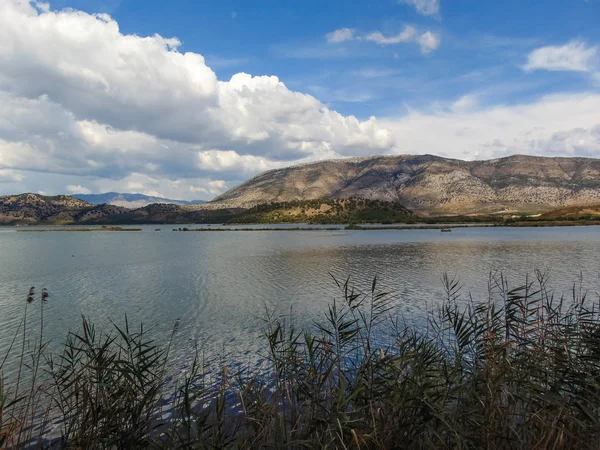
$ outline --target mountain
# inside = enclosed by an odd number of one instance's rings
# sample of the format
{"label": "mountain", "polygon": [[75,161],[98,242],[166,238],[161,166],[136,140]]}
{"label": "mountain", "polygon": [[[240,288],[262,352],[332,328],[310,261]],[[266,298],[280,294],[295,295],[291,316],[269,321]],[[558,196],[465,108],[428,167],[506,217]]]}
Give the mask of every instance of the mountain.
{"label": "mountain", "polygon": [[210,202],[194,208],[248,208],[268,202],[287,202],[295,200],[361,198],[396,202],[422,215],[477,214],[504,212],[543,212],[561,207],[600,204],[600,160],[588,158],[554,158],[517,155],[505,158],[483,161],[465,161],[429,155],[403,155],[399,156],[378,156],[324,161],[265,172],[226,192]]}
{"label": "mountain", "polygon": [[55,196],[45,196],[29,193],[16,195],[0,196],[0,225],[55,224],[105,224],[182,223],[223,222],[239,211],[233,210],[213,211],[215,210],[202,211],[186,210],[183,206],[162,203],[149,205],[141,208],[131,209],[120,206],[106,204],[94,205],[77,198],[65,195]]}
{"label": "mountain", "polygon": [[415,215],[397,203],[355,198],[339,200],[313,200],[261,205],[248,210],[238,209],[194,209],[189,206],[158,203],[134,209],[108,204],[94,205],[69,196],[58,196],[52,197],[33,194],[21,194],[9,196],[0,197],[0,224],[9,225],[56,224],[95,224],[99,225],[130,224],[156,224],[165,223],[178,224],[201,223],[223,223],[320,222],[333,223],[414,221]]}
{"label": "mountain", "polygon": [[51,223],[81,223],[99,220],[124,213],[127,209],[111,205],[92,205],[79,199],[67,195],[53,196],[44,196],[36,194],[27,193],[16,195],[0,197],[0,224],[33,224],[42,222]]}
{"label": "mountain", "polygon": [[159,203],[181,205],[189,205],[206,203],[202,200],[184,201],[186,200],[176,200],[153,196],[149,196],[142,194],[134,194],[109,192],[102,194],[75,194],[71,196],[73,197],[94,205],[108,204],[130,208],[140,208],[152,204]]}
{"label": "mountain", "polygon": [[[428,155],[416,156],[380,156],[324,161],[265,172],[232,189],[210,202],[202,204],[167,204],[171,200],[138,195],[109,193],[98,196],[43,196],[31,193],[0,197],[0,224],[57,223],[198,223],[300,221],[397,221],[410,218],[413,212],[421,216],[462,215],[486,215],[509,216],[516,213],[537,214],[557,210],[552,217],[596,216],[593,210],[600,204],[600,159],[584,158],[550,158],[519,155],[487,161],[464,161]],[[91,202],[118,202],[121,195],[130,206],[135,202],[157,200],[154,204],[132,209],[112,204],[95,205]]]}

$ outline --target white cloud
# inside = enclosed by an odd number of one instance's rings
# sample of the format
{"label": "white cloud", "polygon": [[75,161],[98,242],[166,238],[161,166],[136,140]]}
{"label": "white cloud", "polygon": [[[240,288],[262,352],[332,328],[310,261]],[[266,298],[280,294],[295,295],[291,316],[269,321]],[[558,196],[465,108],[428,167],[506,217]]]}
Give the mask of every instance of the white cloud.
{"label": "white cloud", "polygon": [[[37,99],[42,95],[77,120],[95,122],[116,130],[136,130],[162,140],[199,144],[212,148],[232,149],[240,153],[261,151],[270,158],[283,159],[297,159],[299,146],[306,157],[333,137],[331,130],[319,125],[327,122],[328,109],[312,96],[291,91],[276,77],[254,77],[243,73],[234,75],[230,81],[219,81],[199,53],[178,53],[179,41],[173,38],[168,39],[157,35],[145,38],[121,34],[117,23],[105,15],[94,16],[69,10],[41,13],[31,6],[16,0],[7,0],[0,7],[0,89],[11,93],[13,98]],[[343,122],[350,133],[355,123],[352,117],[337,115],[335,120]]]}
{"label": "white cloud", "polygon": [[439,0],[398,0],[398,3],[403,4],[407,4],[413,6],[417,11],[420,14],[428,16],[439,16],[440,9],[440,5]]}
{"label": "white cloud", "polygon": [[329,33],[325,36],[328,43],[341,43],[355,38],[355,30],[348,28],[342,28]]}
{"label": "white cloud", "polygon": [[430,53],[439,48],[440,44],[440,36],[429,31],[420,35],[417,40],[420,46],[422,53],[425,54]]}
{"label": "white cloud", "polygon": [[566,71],[589,72],[596,70],[600,70],[600,54],[599,47],[595,46],[587,46],[584,42],[578,41],[573,41],[561,46],[548,46],[539,48],[531,52],[528,56],[528,60],[523,68],[527,71],[543,70],[556,71]]}
{"label": "white cloud", "polygon": [[67,192],[71,194],[91,194],[92,192],[91,190],[83,186],[79,185],[67,185],[66,188]]}
{"label": "white cloud", "polygon": [[479,101],[477,95],[472,94],[468,94],[463,96],[453,103],[451,108],[453,112],[457,112],[459,113],[471,111],[475,109],[479,105]]}
{"label": "white cloud", "polygon": [[369,34],[364,37],[365,40],[374,42],[380,45],[388,45],[409,42],[413,41],[415,37],[416,33],[416,29],[411,26],[405,26],[404,30],[396,35],[387,37],[383,35],[380,31],[376,31]]}
{"label": "white cloud", "polygon": [[217,172],[224,171],[235,172],[247,175],[248,174],[271,169],[281,167],[283,163],[277,163],[271,162],[263,158],[251,155],[240,155],[234,151],[227,151],[211,150],[209,151],[203,151],[198,153],[196,167],[199,169],[211,172]]}
{"label": "white cloud", "polygon": [[407,25],[401,32],[395,35],[389,36],[384,35],[381,31],[375,31],[367,34],[359,38],[359,39],[376,43],[376,44],[384,46],[415,42],[419,45],[422,53],[427,54],[432,52],[439,48],[441,40],[438,34],[428,31],[418,34],[415,27]]}
{"label": "white cloud", "polygon": [[156,177],[141,173],[131,173],[124,178],[119,180],[110,180],[106,179],[94,180],[90,180],[90,186],[93,186],[93,192],[102,192],[113,191],[127,193],[138,193],[165,198],[190,200],[203,199],[208,200],[221,193],[233,184],[224,180],[214,180],[210,178],[199,177],[182,180],[169,180],[162,177]]}
{"label": "white cloud", "polygon": [[218,195],[222,193],[226,190],[227,186],[227,183],[223,180],[214,180],[207,183],[209,187],[208,190],[210,194],[214,196]]}
{"label": "white cloud", "polygon": [[207,194],[208,192],[208,190],[207,189],[203,187],[195,186],[190,185],[189,187],[189,191],[191,192],[198,193]]}
{"label": "white cloud", "polygon": [[[383,152],[389,147],[388,133],[374,120],[363,121],[331,111],[313,96],[289,90],[277,77],[237,74],[227,81],[220,81],[199,53],[179,52],[180,41],[159,36],[142,37],[120,33],[118,23],[106,15],[93,15],[71,10],[53,11],[49,8],[41,9],[23,0],[5,0],[0,3],[0,166],[4,169],[121,179],[133,173],[146,173],[170,179],[192,178],[214,172],[228,173],[228,179],[238,179],[253,171],[297,161],[314,159],[324,155],[352,155],[362,151]],[[198,157],[204,152],[216,152],[208,161]],[[237,165],[226,162],[232,158],[238,161]],[[214,155],[229,155],[216,160]]]}
{"label": "white cloud", "polygon": [[223,180],[215,180],[207,182],[207,187],[193,186],[189,186],[190,192],[202,194],[206,197],[212,198],[226,191],[228,187],[228,183]]}
{"label": "white cloud", "polygon": [[383,124],[391,130],[395,141],[394,153],[420,154],[427,153],[462,159],[486,159],[502,157],[514,154],[525,154],[545,156],[567,156],[598,157],[600,145],[600,93],[585,92],[580,94],[560,94],[548,96],[529,104],[509,106],[477,107],[474,97],[462,97],[450,109],[426,114],[415,110],[402,118],[384,120]]}
{"label": "white cloud", "polygon": [[19,182],[23,180],[23,175],[13,170],[7,169],[0,169],[0,183],[7,182]]}

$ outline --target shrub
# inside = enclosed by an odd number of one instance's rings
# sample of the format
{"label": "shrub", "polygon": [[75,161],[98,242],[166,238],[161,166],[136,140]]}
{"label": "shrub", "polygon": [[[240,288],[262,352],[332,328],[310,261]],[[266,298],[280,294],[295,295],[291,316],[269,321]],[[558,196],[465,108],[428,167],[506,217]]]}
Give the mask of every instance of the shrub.
{"label": "shrub", "polygon": [[[143,328],[133,331],[127,322],[109,333],[99,333],[85,319],[79,332],[69,334],[61,354],[49,356],[44,365],[49,376],[44,381],[36,378],[44,348],[43,342],[33,350],[36,357],[10,389],[0,383],[0,445],[21,448],[32,443],[48,443],[47,425],[32,427],[35,421],[54,419],[62,434],[53,446],[77,448],[311,448],[503,449],[508,448],[543,449],[598,448],[600,444],[600,308],[575,288],[571,300],[554,298],[547,286],[547,274],[537,273],[535,278],[511,290],[502,275],[490,277],[488,298],[480,302],[461,299],[459,282],[443,277],[446,293],[443,303],[428,316],[427,327],[416,329],[397,319],[390,294],[380,290],[376,279],[365,293],[353,288],[349,282],[336,282],[340,292],[313,331],[295,328],[292,319],[268,313],[264,322],[269,368],[258,373],[221,368],[216,379],[209,379],[197,356],[174,388],[165,382],[170,340],[162,350],[147,338]],[[160,413],[164,402],[170,405],[171,417],[164,420]],[[13,342],[18,348],[18,329]]]}

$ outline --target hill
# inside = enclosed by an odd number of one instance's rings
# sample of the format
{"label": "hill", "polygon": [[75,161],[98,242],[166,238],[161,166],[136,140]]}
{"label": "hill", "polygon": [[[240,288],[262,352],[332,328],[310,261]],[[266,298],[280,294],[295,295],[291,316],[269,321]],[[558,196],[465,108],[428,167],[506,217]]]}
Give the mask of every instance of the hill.
{"label": "hill", "polygon": [[108,204],[94,205],[74,197],[64,195],[56,196],[44,196],[36,194],[29,193],[0,197],[0,225],[66,224],[117,224],[164,223],[184,223],[223,222],[239,211],[231,210],[189,211],[178,205],[162,204],[153,204],[141,208],[133,209]]}
{"label": "hill", "polygon": [[127,209],[123,212],[117,215],[109,216],[87,223],[104,224],[180,224],[203,223],[222,223],[227,221],[237,213],[241,212],[241,210],[189,210],[179,205],[158,203],[135,209]]}
{"label": "hill", "polygon": [[331,223],[400,222],[414,220],[416,216],[398,203],[357,198],[347,198],[349,199],[299,200],[288,202],[264,204],[256,206],[230,219],[228,223]]}
{"label": "hill", "polygon": [[97,194],[74,194],[72,197],[82,200],[90,204],[96,205],[105,204],[120,206],[128,208],[139,208],[158,203],[181,205],[189,205],[206,203],[202,200],[184,201],[186,200],[176,200],[153,196],[149,196],[142,194],[131,194],[125,193],[107,192],[109,193]]}
{"label": "hill", "polygon": [[9,224],[13,223],[30,224],[42,222],[65,223],[71,223],[77,221],[77,216],[88,213],[90,218],[106,214],[100,208],[96,208],[88,203],[70,196],[44,196],[28,193],[23,194],[0,197],[0,223]]}
{"label": "hill", "polygon": [[541,215],[540,214],[540,219],[553,220],[600,220],[600,203],[595,205],[587,206],[577,206],[559,209],[550,211]]}
{"label": "hill", "polygon": [[488,161],[465,161],[429,155],[403,155],[399,156],[378,156],[324,161],[265,172],[226,192],[211,202],[193,207],[201,209],[240,208],[250,208],[259,204],[299,200],[360,198],[396,202],[422,215],[476,214],[523,212],[540,213],[561,207],[600,204],[600,160],[588,158],[549,158],[517,155]]}

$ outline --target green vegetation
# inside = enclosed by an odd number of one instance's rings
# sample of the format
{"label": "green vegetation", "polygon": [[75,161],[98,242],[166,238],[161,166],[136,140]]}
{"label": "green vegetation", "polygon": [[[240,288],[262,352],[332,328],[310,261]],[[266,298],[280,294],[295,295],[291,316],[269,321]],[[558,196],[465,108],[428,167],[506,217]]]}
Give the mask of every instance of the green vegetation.
{"label": "green vegetation", "polygon": [[[264,323],[268,368],[259,373],[222,368],[214,378],[196,357],[174,385],[166,383],[171,339],[161,348],[145,334],[144,328],[114,327],[113,332],[100,332],[84,319],[79,331],[69,333],[61,353],[46,355],[43,312],[49,295],[44,290],[37,305],[33,287],[26,301],[24,318],[0,367],[8,361],[19,363],[18,379],[9,385],[0,382],[0,447],[19,448],[48,446],[48,423],[52,417],[59,432],[53,448],[135,449],[156,448],[214,449],[231,448],[305,448],[508,449],[597,449],[600,445],[600,310],[576,288],[570,300],[553,298],[545,274],[537,273],[537,277],[511,290],[502,276],[490,277],[489,294],[484,301],[461,300],[459,283],[444,276],[446,291],[443,304],[430,314],[427,328],[415,329],[395,317],[391,296],[379,289],[375,280],[365,293],[337,281],[341,293],[312,331],[296,329],[292,318],[268,314]],[[33,306],[41,309],[37,335],[27,336],[27,310]],[[160,414],[167,405],[174,416],[167,419]],[[176,322],[171,337],[179,330]]]}
{"label": "green vegetation", "polygon": [[[338,231],[342,229],[341,227],[314,226],[312,227],[271,227],[259,228],[255,227],[251,228],[247,227],[241,228],[226,227],[212,228],[185,228],[173,229],[173,231],[190,232],[251,232],[274,231]],[[382,230],[437,230],[459,228],[473,228],[467,225],[417,225],[413,226],[405,225],[395,225],[385,226],[387,225],[373,227],[363,226],[351,223],[342,228],[345,230],[351,231]],[[491,227],[495,225],[480,225],[480,227]]]}
{"label": "green vegetation", "polygon": [[298,200],[287,202],[262,204],[249,209],[227,220],[227,223],[256,223],[260,224],[281,223],[307,223],[330,224],[346,224],[351,222],[360,223],[379,223],[386,222],[391,223],[406,222],[416,217],[413,213],[398,203],[358,198],[341,199]]}
{"label": "green vegetation", "polygon": [[[268,224],[291,223],[330,224],[350,224],[347,229],[360,229],[360,224],[376,223],[385,225],[404,224],[410,225],[423,224],[424,229],[428,225],[451,224],[471,224],[501,226],[547,226],[600,224],[600,215],[584,214],[579,213],[575,215],[569,210],[569,215],[560,215],[566,209],[535,216],[529,216],[524,214],[514,215],[493,214],[471,215],[452,215],[429,217],[421,217],[408,210],[398,203],[354,198],[341,200],[333,199],[305,200],[277,203],[268,203],[257,206],[227,218],[223,223],[236,224]],[[399,227],[390,227],[391,230]]]}

